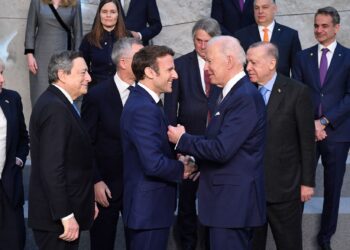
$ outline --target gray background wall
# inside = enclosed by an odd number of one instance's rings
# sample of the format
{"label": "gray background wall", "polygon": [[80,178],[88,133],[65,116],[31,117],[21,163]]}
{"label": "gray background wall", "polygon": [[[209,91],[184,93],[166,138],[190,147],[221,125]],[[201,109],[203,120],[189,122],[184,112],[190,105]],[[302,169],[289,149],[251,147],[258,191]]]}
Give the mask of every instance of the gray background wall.
{"label": "gray background wall", "polygon": [[[26,23],[26,19],[30,0],[0,0],[0,58],[6,62],[6,69],[5,74],[6,80],[5,87],[11,89],[17,90],[21,95],[23,100],[26,119],[28,121],[30,115],[31,109],[29,94],[29,78],[26,61],[24,54],[24,38]],[[163,25],[163,29],[160,34],[154,40],[154,44],[171,46],[176,52],[178,56],[193,50],[193,46],[191,38],[191,29],[194,23],[201,18],[210,15],[211,0],[157,0]],[[313,35],[313,16],[316,9],[330,5],[334,7],[340,12],[341,18],[341,30],[338,36],[338,41],[350,48],[350,7],[349,0],[319,0],[315,1],[309,0],[277,0],[278,12],[277,21],[298,30],[303,48],[306,48],[315,43]],[[82,7],[84,28],[84,32],[89,31],[96,11],[99,0],[82,0]]]}

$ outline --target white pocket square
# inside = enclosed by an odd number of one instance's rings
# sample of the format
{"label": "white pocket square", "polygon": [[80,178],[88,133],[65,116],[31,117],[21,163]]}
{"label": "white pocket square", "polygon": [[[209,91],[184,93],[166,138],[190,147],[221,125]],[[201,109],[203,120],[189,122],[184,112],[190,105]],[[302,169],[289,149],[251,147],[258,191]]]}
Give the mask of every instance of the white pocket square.
{"label": "white pocket square", "polygon": [[220,112],[216,112],[214,116],[219,116],[220,114]]}

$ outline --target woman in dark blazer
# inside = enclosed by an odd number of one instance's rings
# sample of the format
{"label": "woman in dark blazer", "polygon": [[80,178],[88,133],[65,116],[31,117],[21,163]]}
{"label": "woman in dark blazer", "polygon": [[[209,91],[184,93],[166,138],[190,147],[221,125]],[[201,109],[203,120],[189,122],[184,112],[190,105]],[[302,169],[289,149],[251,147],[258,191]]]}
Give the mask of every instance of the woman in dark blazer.
{"label": "woman in dark blazer", "polygon": [[0,249],[23,250],[25,243],[25,229],[23,209],[24,197],[22,175],[22,170],[29,151],[28,140],[28,134],[24,120],[21,98],[17,92],[3,88],[4,80],[3,72],[4,70],[4,64],[0,59]]}
{"label": "woman in dark blazer", "polygon": [[116,67],[111,58],[111,56],[113,45],[119,38],[127,36],[128,33],[125,27],[120,5],[117,0],[101,0],[97,10],[92,29],[84,38],[80,46],[80,50],[83,54],[85,60],[89,68],[89,72],[92,78],[92,83],[88,86],[90,87],[113,76],[116,72]]}

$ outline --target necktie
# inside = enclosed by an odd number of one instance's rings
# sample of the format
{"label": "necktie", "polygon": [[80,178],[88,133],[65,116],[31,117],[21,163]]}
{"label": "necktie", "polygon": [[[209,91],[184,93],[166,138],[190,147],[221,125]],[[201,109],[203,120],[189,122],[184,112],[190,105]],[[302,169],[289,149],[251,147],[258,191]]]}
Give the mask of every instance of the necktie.
{"label": "necktie", "polygon": [[265,103],[265,105],[267,105],[268,99],[267,100],[267,95],[266,95],[269,90],[263,86],[259,88],[259,91],[263,98]]}
{"label": "necktie", "polygon": [[269,42],[269,34],[268,33],[269,29],[265,27],[264,29],[263,27],[263,33],[264,31],[263,38],[263,42]]}
{"label": "necktie", "polygon": [[223,95],[222,90],[217,100],[217,106],[221,104],[219,103],[221,103],[223,99]]}
{"label": "necktie", "polygon": [[124,9],[124,13],[126,16],[130,5],[131,0],[124,0],[123,11]]}
{"label": "necktie", "polygon": [[76,103],[74,102],[73,101],[72,105],[75,110],[80,117],[80,112],[78,107]]}
{"label": "necktie", "polygon": [[244,0],[239,0],[239,3],[241,11],[243,12],[244,4]]}
{"label": "necktie", "polygon": [[205,89],[205,93],[207,97],[209,97],[210,91],[210,81],[209,74],[207,70],[204,70],[204,75]]}
{"label": "necktie", "polygon": [[328,62],[326,54],[330,51],[329,50],[328,48],[324,48],[323,47],[322,52],[320,63],[320,81],[321,86],[323,86],[324,81],[326,76],[328,66]]}
{"label": "necktie", "polygon": [[161,99],[157,102],[157,106],[158,106],[163,109],[163,104]]}
{"label": "necktie", "polygon": [[135,87],[131,85],[128,87],[129,92],[130,91],[131,92]]}

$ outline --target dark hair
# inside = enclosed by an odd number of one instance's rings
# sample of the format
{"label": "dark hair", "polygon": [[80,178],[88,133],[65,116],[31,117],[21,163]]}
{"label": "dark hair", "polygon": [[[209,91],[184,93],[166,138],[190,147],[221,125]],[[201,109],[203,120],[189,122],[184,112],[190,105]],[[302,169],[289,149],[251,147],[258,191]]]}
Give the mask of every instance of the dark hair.
{"label": "dark hair", "polygon": [[101,43],[102,38],[104,30],[101,20],[100,14],[102,7],[106,4],[111,2],[115,4],[117,8],[118,13],[117,22],[115,27],[113,31],[114,31],[115,36],[117,39],[123,37],[127,36],[127,32],[124,21],[123,16],[121,9],[121,7],[118,0],[101,0],[96,13],[93,24],[91,32],[87,34],[87,38],[90,43],[91,44],[99,48],[102,48]]}
{"label": "dark hair", "polygon": [[328,15],[332,17],[332,21],[334,25],[339,24],[340,24],[340,17],[338,11],[334,8],[330,6],[329,6],[322,8],[318,9],[315,15],[315,19],[316,17],[316,16],[321,14],[324,15]]}
{"label": "dark hair", "polygon": [[145,68],[148,67],[152,68],[152,69],[158,73],[159,73],[159,69],[157,61],[157,58],[160,58],[165,56],[168,55],[174,56],[174,51],[170,48],[166,46],[151,45],[143,48],[136,53],[133,58],[132,65],[132,69],[135,76],[137,82],[138,81],[144,79],[145,74],[144,73]]}
{"label": "dark hair", "polygon": [[74,51],[64,51],[59,53],[53,54],[48,65],[48,75],[49,83],[57,82],[58,78],[58,72],[59,70],[63,70],[65,74],[70,74],[73,66],[73,60],[80,57],[83,58],[82,54],[80,52]]}

